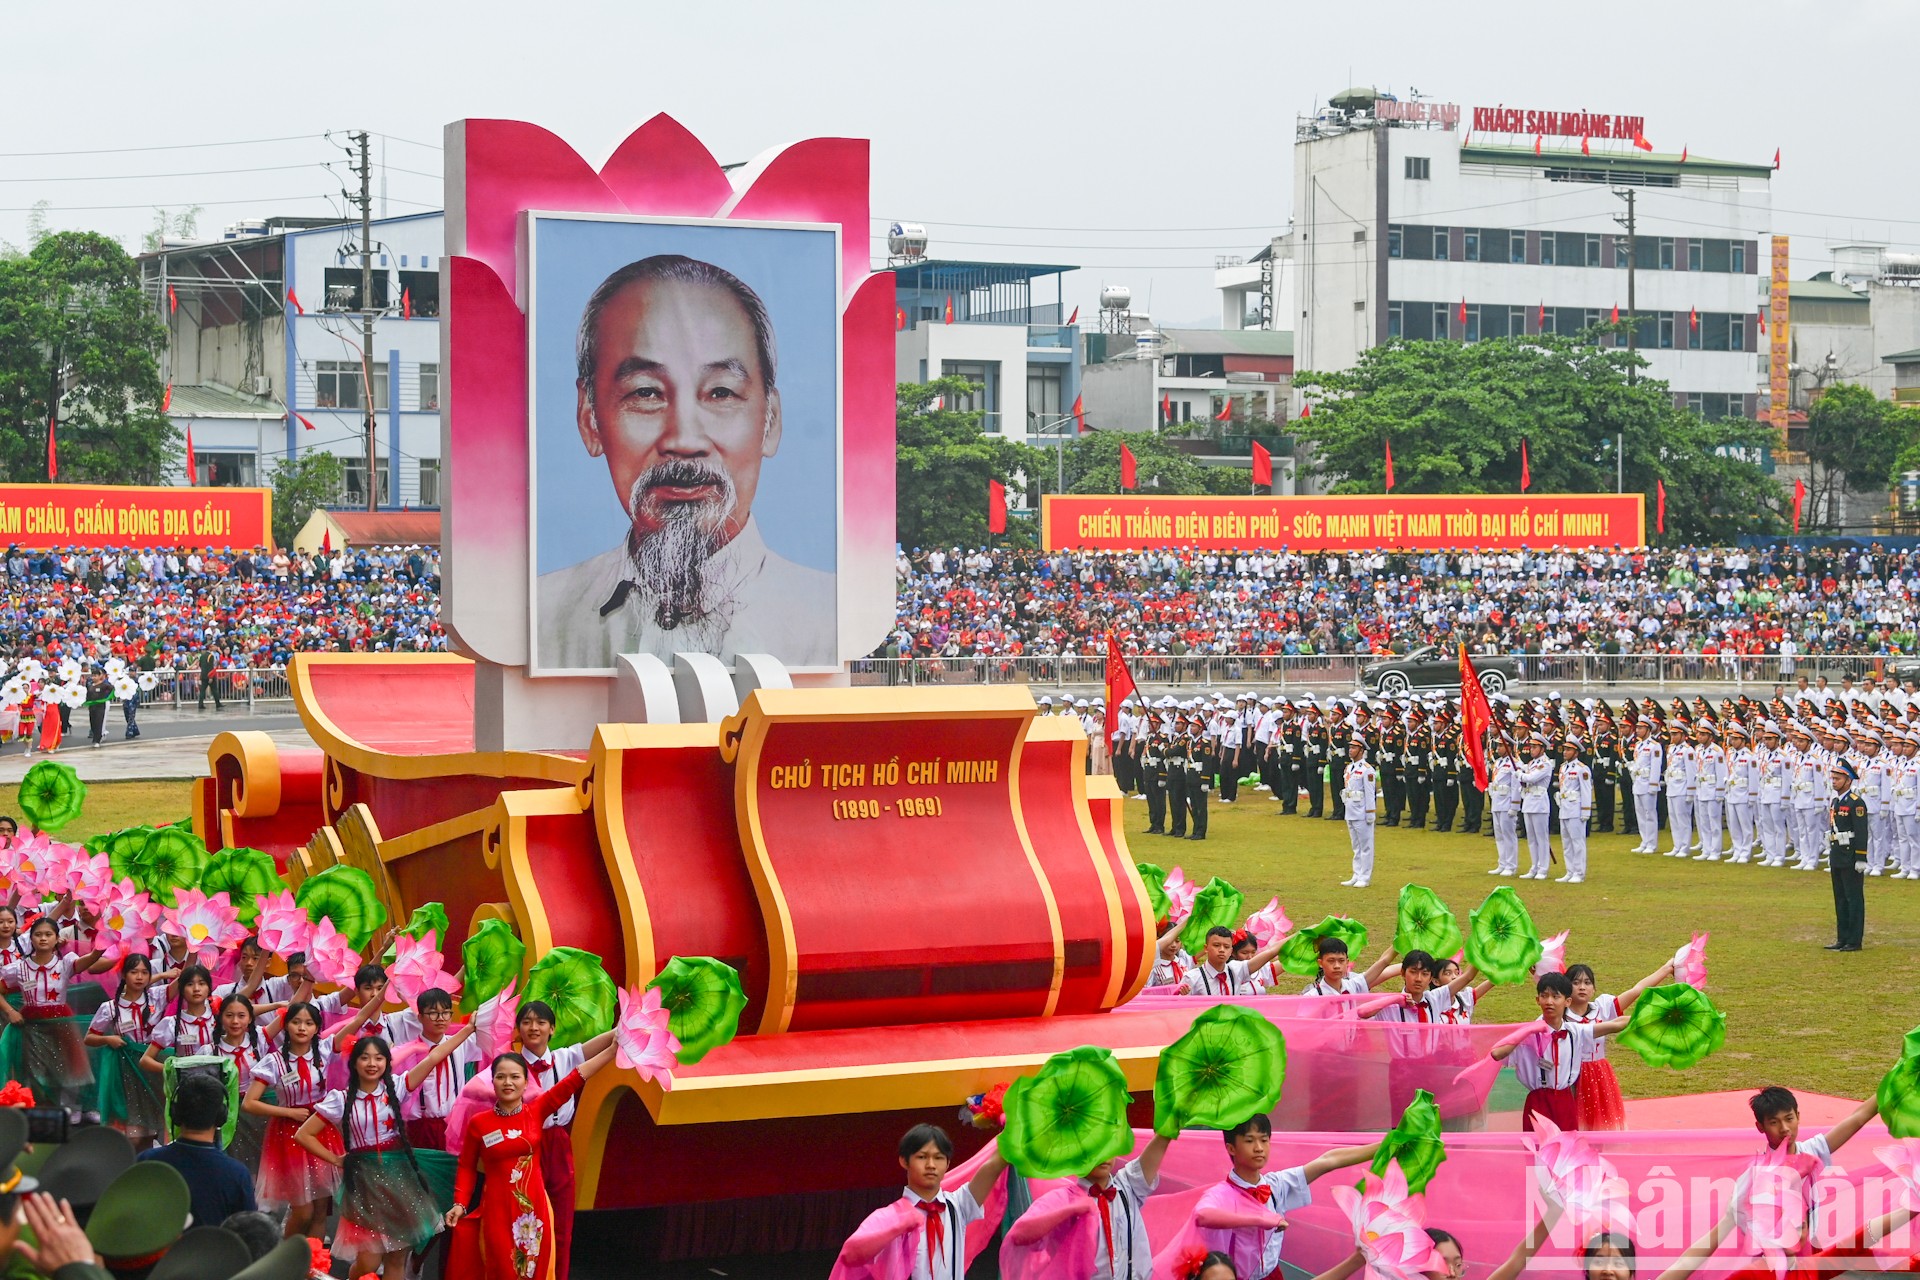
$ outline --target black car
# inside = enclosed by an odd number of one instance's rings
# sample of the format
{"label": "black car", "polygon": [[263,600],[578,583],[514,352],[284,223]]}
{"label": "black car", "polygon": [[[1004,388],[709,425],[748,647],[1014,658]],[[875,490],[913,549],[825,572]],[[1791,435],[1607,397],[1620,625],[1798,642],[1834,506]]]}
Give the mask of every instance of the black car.
{"label": "black car", "polygon": [[[1460,686],[1458,652],[1456,647],[1422,646],[1403,656],[1371,664],[1361,672],[1361,683],[1367,691],[1388,696],[1398,696],[1416,689],[1456,689]],[[1480,685],[1489,694],[1502,692],[1518,678],[1517,666],[1512,659],[1494,657],[1474,657],[1474,663]]]}

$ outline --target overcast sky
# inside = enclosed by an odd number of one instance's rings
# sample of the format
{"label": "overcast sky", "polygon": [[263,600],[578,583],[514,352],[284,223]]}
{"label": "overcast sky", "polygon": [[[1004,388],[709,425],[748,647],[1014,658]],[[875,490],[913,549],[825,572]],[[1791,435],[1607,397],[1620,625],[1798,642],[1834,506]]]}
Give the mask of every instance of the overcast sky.
{"label": "overcast sky", "polygon": [[[725,162],[815,134],[871,137],[876,231],[895,218],[926,224],[935,256],[1074,264],[1065,301],[1091,310],[1102,282],[1127,284],[1162,324],[1215,318],[1214,255],[1251,252],[1289,221],[1293,119],[1353,82],[1460,104],[1641,114],[1657,149],[1754,162],[1784,151],[1774,190],[1775,229],[1795,236],[1795,276],[1826,267],[1825,243],[1866,238],[1920,251],[1920,167],[1913,163],[1914,96],[1899,61],[1920,20],[1913,0],[1761,1],[1617,7],[1401,3],[1311,6],[1250,0],[941,3],[522,0],[347,5],[157,6],[124,0],[28,1],[0,10],[0,36],[11,49],[0,128],[0,241],[23,242],[29,204],[49,199],[53,226],[100,229],[136,247],[157,206],[203,205],[202,234],[244,217],[325,213],[346,181],[316,166],[339,155],[319,135],[365,127],[381,135],[389,213],[440,206],[440,127],[459,116],[513,116],[550,127],[597,165],[631,126],[660,110],[678,117]],[[91,154],[81,152],[281,138],[256,145]]]}

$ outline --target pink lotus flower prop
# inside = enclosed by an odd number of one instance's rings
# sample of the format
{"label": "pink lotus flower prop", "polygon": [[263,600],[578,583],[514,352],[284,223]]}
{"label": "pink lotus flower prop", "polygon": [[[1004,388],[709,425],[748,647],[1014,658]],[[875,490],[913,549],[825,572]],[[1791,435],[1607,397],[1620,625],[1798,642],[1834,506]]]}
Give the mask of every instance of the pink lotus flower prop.
{"label": "pink lotus flower prop", "polygon": [[1535,1154],[1536,1175],[1547,1197],[1560,1203],[1575,1236],[1582,1240],[1599,1231],[1631,1232],[1632,1223],[1628,1205],[1629,1189],[1624,1177],[1577,1132],[1562,1131],[1545,1116],[1535,1115],[1535,1133],[1523,1140]]}
{"label": "pink lotus flower prop", "polygon": [[108,854],[101,853],[88,857],[84,856],[72,862],[73,886],[78,901],[90,912],[97,916],[101,907],[122,884],[113,873]]}
{"label": "pink lotus flower prop", "polygon": [[1920,1209],[1920,1138],[1900,1139],[1874,1149],[1874,1155],[1900,1182],[1902,1196],[1907,1207]]}
{"label": "pink lotus flower prop", "polygon": [[306,949],[309,970],[321,981],[340,987],[352,987],[354,976],[361,962],[361,957],[348,938],[335,929],[330,919],[324,917],[313,927]]}
{"label": "pink lotus flower prop", "polygon": [[1535,964],[1534,973],[1536,977],[1551,972],[1559,973],[1565,970],[1565,949],[1570,930],[1563,931],[1543,941],[1541,959]]}
{"label": "pink lotus flower prop", "polygon": [[616,1065],[636,1072],[643,1079],[657,1082],[663,1090],[671,1090],[680,1042],[669,1030],[670,1012],[664,1008],[659,989],[650,988],[638,993],[623,989],[618,993],[619,1013],[615,1025]]}
{"label": "pink lotus flower prop", "polygon": [[261,897],[256,927],[261,946],[270,953],[283,958],[308,949],[314,926],[306,911],[295,902],[292,891],[284,889]]}
{"label": "pink lotus flower prop", "polygon": [[1793,1259],[1803,1240],[1813,1198],[1812,1179],[1821,1167],[1817,1157],[1789,1153],[1784,1144],[1758,1156],[1749,1169],[1750,1180],[1745,1202],[1735,1206],[1736,1228],[1747,1255],[1762,1258],[1777,1276],[1784,1276],[1793,1266]]}
{"label": "pink lotus flower prop", "polygon": [[1704,990],[1707,984],[1707,973],[1705,955],[1709,933],[1695,933],[1690,942],[1677,951],[1673,959],[1673,981]]}
{"label": "pink lotus flower prop", "polygon": [[402,935],[395,937],[396,959],[389,969],[389,998],[397,998],[411,1008],[423,992],[437,988],[457,998],[462,988],[461,980],[444,969],[444,955],[436,947],[437,931],[430,930],[421,938],[417,939]]}
{"label": "pink lotus flower prop", "polygon": [[1279,903],[1277,897],[1273,897],[1266,906],[1248,917],[1244,925],[1249,933],[1258,940],[1259,945],[1263,947],[1291,935],[1295,927]]}
{"label": "pink lotus flower prop", "polygon": [[170,936],[182,938],[190,951],[198,956],[203,963],[212,963],[230,948],[236,947],[248,934],[238,922],[236,911],[225,892],[206,895],[196,889],[182,889],[176,893],[176,905],[163,913],[161,929]]}
{"label": "pink lotus flower prop", "polygon": [[43,883],[48,873],[48,864],[55,856],[55,845],[45,834],[37,832],[29,836],[18,839],[9,851],[11,864],[7,871],[7,877],[13,886],[24,895],[42,895]]}
{"label": "pink lotus flower prop", "polygon": [[511,1049],[515,1038],[518,1003],[516,996],[518,980],[510,980],[492,997],[480,1005],[473,1016],[477,1027],[475,1037],[479,1042],[482,1058],[487,1061],[499,1053]]}
{"label": "pink lotus flower prop", "polygon": [[1423,1272],[1445,1269],[1424,1229],[1425,1208],[1423,1195],[1408,1192],[1405,1176],[1397,1160],[1390,1162],[1382,1179],[1364,1178],[1361,1191],[1344,1185],[1335,1187],[1332,1195],[1353,1226],[1357,1246],[1366,1260],[1366,1273],[1377,1280],[1420,1280]]}
{"label": "pink lotus flower prop", "polygon": [[1163,889],[1169,901],[1169,919],[1176,923],[1182,921],[1190,914],[1199,886],[1187,879],[1179,866],[1174,866],[1163,885]]}
{"label": "pink lotus flower prop", "polygon": [[163,908],[148,895],[124,882],[116,882],[112,892],[95,910],[98,922],[100,943],[107,958],[116,962],[131,954],[144,953],[147,945],[158,933]]}

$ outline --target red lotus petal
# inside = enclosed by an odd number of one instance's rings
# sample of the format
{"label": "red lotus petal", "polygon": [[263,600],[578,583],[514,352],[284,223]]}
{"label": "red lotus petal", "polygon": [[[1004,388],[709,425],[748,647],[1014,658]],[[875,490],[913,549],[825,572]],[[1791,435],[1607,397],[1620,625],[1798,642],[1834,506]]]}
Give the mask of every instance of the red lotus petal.
{"label": "red lotus petal", "polygon": [[[840,572],[850,581],[882,581],[893,563],[896,468],[896,420],[893,335],[894,282],[891,274],[872,275],[857,289],[843,314],[843,536],[846,544],[840,548]],[[895,622],[892,600],[882,597],[867,601],[849,599],[842,620],[842,652],[868,652],[879,645]]]}
{"label": "red lotus petal", "polygon": [[706,147],[692,133],[671,117],[661,112],[644,123],[621,143],[599,172],[604,184],[632,213],[665,216],[711,217],[733,196],[732,184]]}
{"label": "red lotus petal", "polygon": [[[447,604],[442,623],[452,632],[455,618],[483,623],[458,633],[458,643],[470,655],[504,665],[523,665],[528,661],[526,625],[528,494],[526,325],[505,282],[482,262],[455,255],[450,264],[445,324],[450,361],[449,410],[458,439],[458,465],[449,468],[450,495],[442,514],[445,542],[460,545],[466,553],[444,564]],[[478,609],[465,600],[489,602]]]}
{"label": "red lotus petal", "polygon": [[530,209],[625,213],[626,208],[588,164],[569,145],[548,130],[516,120],[467,119],[450,129],[446,159],[450,193],[448,247],[491,267],[512,297],[516,291],[516,241],[520,211]]}
{"label": "red lotus petal", "polygon": [[[821,138],[801,141],[770,158],[727,216],[736,218],[835,223],[841,224],[842,291],[850,294],[869,273],[869,143],[862,139]],[[891,323],[891,304],[886,315]]]}

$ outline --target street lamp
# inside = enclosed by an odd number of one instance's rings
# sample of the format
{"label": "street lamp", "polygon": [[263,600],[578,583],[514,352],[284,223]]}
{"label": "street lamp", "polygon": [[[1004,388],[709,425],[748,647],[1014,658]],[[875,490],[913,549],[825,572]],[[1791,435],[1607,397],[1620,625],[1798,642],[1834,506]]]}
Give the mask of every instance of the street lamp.
{"label": "street lamp", "polygon": [[1056,493],[1064,492],[1064,450],[1067,434],[1064,430],[1052,431],[1070,422],[1076,423],[1074,435],[1078,435],[1078,418],[1071,414],[1031,427],[1030,434],[1043,435],[1051,431],[1056,438]]}

